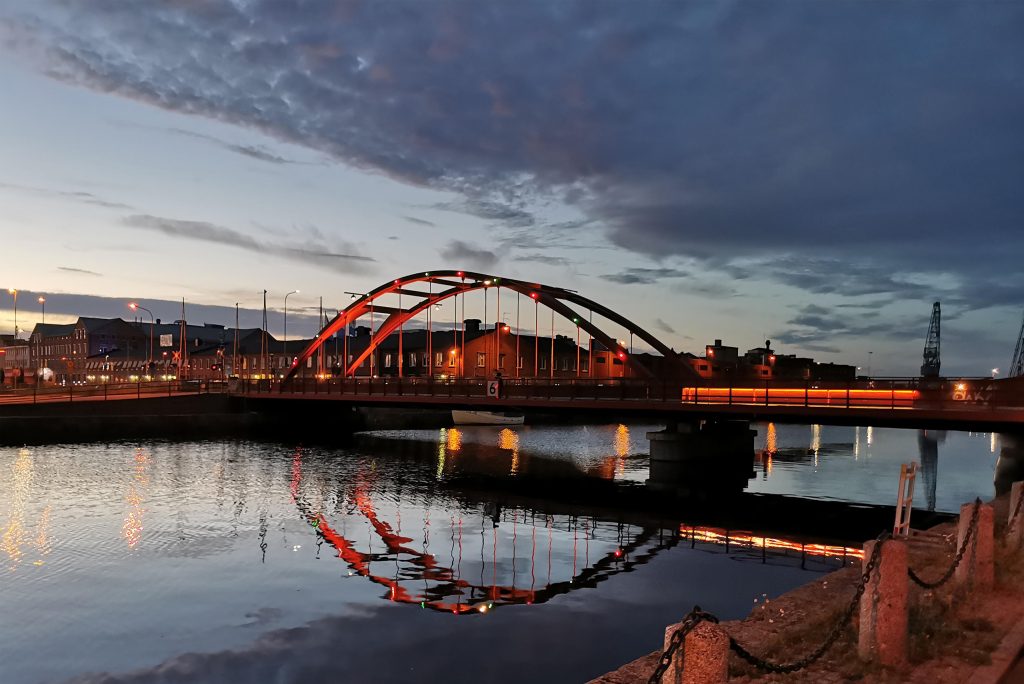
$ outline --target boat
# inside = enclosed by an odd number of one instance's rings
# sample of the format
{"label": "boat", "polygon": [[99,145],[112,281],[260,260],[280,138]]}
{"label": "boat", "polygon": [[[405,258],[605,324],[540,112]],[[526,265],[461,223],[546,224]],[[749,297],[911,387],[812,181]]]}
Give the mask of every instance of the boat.
{"label": "boat", "polygon": [[525,422],[523,413],[502,412],[457,410],[452,410],[452,416],[453,422],[456,426],[463,425],[521,425]]}

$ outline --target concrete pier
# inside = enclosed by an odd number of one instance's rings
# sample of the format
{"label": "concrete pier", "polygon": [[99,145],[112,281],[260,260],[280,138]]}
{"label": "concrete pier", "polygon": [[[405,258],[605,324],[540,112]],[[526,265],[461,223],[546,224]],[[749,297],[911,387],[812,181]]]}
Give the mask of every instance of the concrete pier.
{"label": "concrete pier", "polygon": [[672,492],[685,496],[699,496],[741,492],[753,474],[754,431],[746,421],[719,421],[717,422],[679,423],[669,424],[664,431],[646,433],[650,444],[650,476],[646,483],[652,490]]}

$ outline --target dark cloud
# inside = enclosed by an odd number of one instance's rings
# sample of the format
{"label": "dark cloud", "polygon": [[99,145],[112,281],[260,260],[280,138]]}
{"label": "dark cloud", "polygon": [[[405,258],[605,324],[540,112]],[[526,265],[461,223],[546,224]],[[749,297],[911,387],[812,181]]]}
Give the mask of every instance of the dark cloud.
{"label": "dark cloud", "polygon": [[652,284],[662,280],[684,278],[690,276],[689,272],[674,268],[643,268],[638,267],[626,269],[620,273],[603,275],[604,279],[621,284]]}
{"label": "dark cloud", "polygon": [[463,213],[492,222],[500,223],[507,226],[520,228],[533,226],[536,222],[534,215],[528,211],[502,202],[477,198],[470,198],[463,202],[447,202],[434,205],[433,209]]}
{"label": "dark cloud", "polygon": [[59,266],[56,270],[72,273],[93,276],[101,276],[101,274],[90,270],[63,266]]}
{"label": "dark cloud", "polygon": [[287,258],[304,263],[348,273],[365,273],[368,264],[375,262],[373,258],[352,253],[337,252],[327,248],[322,231],[310,227],[308,239],[290,244],[267,242],[262,242],[243,232],[230,228],[203,221],[185,220],[147,215],[133,215],[124,218],[124,224],[131,227],[157,232],[171,237],[208,242],[265,254]]}
{"label": "dark cloud", "polygon": [[[393,178],[457,193],[444,207],[500,225],[542,230],[537,217],[547,201],[568,202],[592,220],[615,245],[659,259],[678,254],[719,265],[742,258],[759,259],[766,276],[810,292],[928,299],[933,288],[923,276],[946,279],[950,296],[985,302],[995,275],[1014,273],[1024,246],[1024,195],[1017,186],[1024,173],[1024,94],[1019,75],[1024,67],[1024,4],[937,2],[720,3],[544,1],[457,3],[396,0],[335,5],[286,0],[220,4],[160,1],[67,3],[49,0],[6,10],[8,46],[36,56],[53,77],[184,112],[247,126]],[[822,267],[852,254],[861,258],[851,274]],[[1022,294],[1020,282],[991,293],[1009,303]]]}
{"label": "dark cloud", "polygon": [[795,346],[811,351],[837,353],[841,350],[835,343],[855,338],[884,339],[905,341],[919,338],[923,341],[927,325],[927,316],[918,316],[893,322],[878,320],[879,316],[877,311],[835,313],[831,309],[814,304],[803,306],[786,324],[787,328],[773,333],[771,337],[781,343]]}
{"label": "dark cloud", "polygon": [[460,264],[465,263],[476,267],[485,268],[495,265],[498,259],[496,254],[492,251],[470,245],[462,241],[454,240],[440,250],[441,257],[447,261]]}

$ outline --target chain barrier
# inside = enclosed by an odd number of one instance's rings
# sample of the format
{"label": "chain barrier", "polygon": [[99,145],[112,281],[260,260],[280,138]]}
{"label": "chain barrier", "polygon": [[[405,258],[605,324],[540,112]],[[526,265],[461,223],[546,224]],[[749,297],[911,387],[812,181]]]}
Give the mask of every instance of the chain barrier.
{"label": "chain barrier", "polygon": [[[879,563],[882,546],[892,535],[885,531],[879,536],[858,583],[855,591],[847,607],[819,647],[801,659],[785,664],[776,663],[756,656],[730,636],[730,649],[739,657],[759,670],[773,673],[786,674],[795,672],[810,666],[822,657],[838,640],[858,609],[867,586]],[[684,618],[679,628],[670,637],[669,645],[662,654],[655,670],[648,680],[648,684],[660,684],[662,677],[678,654],[681,664],[684,653],[684,639],[700,622],[707,621],[718,623],[718,617],[695,606]],[[981,501],[978,497],[974,504],[970,523],[952,564],[936,582],[926,582],[908,567],[909,578],[923,588],[932,589],[942,585],[950,579],[962,560],[971,541],[977,530]],[[1018,501],[1011,520],[1021,513],[1024,495]]]}
{"label": "chain barrier", "polygon": [[679,627],[670,638],[669,645],[662,654],[655,670],[648,680],[648,684],[660,684],[662,678],[676,656],[676,652],[680,651],[680,664],[682,660],[685,647],[684,642],[687,635],[700,623],[704,621],[715,623],[719,622],[718,618],[712,614],[702,610],[699,606],[695,606],[684,618]]}
{"label": "chain barrier", "polygon": [[846,610],[830,631],[822,645],[800,660],[784,664],[775,663],[755,656],[730,636],[730,648],[741,658],[758,669],[768,672],[786,674],[806,668],[822,657],[837,641],[859,607],[860,600],[880,560],[880,553],[884,542],[892,536],[887,532],[880,535],[861,576],[854,594]]}
{"label": "chain barrier", "polygon": [[946,583],[953,575],[965,555],[968,546],[976,532],[981,504],[981,498],[976,498],[970,523],[966,532],[962,543],[956,554],[952,563],[946,571],[938,580],[931,582],[923,580],[913,569],[908,567],[908,575],[913,582],[924,589],[934,589],[939,587]]}

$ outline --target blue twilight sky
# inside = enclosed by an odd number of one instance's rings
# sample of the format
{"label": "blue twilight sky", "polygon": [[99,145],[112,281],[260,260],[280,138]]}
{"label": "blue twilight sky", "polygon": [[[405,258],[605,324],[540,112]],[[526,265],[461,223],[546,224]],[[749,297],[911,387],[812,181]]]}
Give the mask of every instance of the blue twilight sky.
{"label": "blue twilight sky", "polygon": [[[943,371],[978,375],[1009,365],[1024,306],[1024,40],[1024,4],[1012,2],[720,2],[551,0],[3,0],[0,14],[0,286],[20,289],[18,326],[29,329],[42,315],[36,298],[45,292],[47,322],[70,320],[76,314],[129,316],[123,302],[136,297],[163,319],[177,318],[185,297],[190,321],[233,323],[233,305],[241,303],[244,325],[259,324],[262,289],[270,290],[271,330],[280,333],[283,295],[290,290],[289,336],[315,333],[318,297],[332,310],[347,304],[346,290],[364,291],[399,275],[436,268],[466,268],[569,287],[628,314],[675,348],[699,351],[716,337],[746,349],[770,337],[778,351],[862,365],[879,374],[912,374],[918,369],[932,300],[943,301]],[[0,331],[13,328],[12,297],[0,293]],[[501,314],[514,321],[514,306],[507,296]]]}

